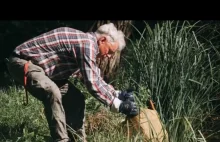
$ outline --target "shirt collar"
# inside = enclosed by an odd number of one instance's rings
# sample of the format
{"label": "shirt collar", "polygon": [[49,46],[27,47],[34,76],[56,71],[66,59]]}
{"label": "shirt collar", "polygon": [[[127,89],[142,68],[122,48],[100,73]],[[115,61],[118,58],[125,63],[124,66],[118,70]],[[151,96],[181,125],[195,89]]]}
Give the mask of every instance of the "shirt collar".
{"label": "shirt collar", "polygon": [[98,55],[99,51],[97,42],[97,38],[94,32],[88,32],[92,37],[93,42],[94,40],[95,46],[94,48],[96,49]]}

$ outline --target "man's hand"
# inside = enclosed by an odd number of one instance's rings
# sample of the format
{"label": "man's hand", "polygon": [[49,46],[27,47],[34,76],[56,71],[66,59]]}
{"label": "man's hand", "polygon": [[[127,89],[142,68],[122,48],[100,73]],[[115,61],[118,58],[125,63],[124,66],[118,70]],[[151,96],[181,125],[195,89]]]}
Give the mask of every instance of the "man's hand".
{"label": "man's hand", "polygon": [[133,102],[135,101],[134,98],[133,94],[133,90],[129,90],[121,91],[118,90],[116,91],[119,99],[123,101],[129,100]]}
{"label": "man's hand", "polygon": [[139,111],[135,103],[136,102],[129,101],[131,100],[127,100],[123,102],[122,102],[119,107],[119,112],[120,112],[128,116],[128,117],[132,117],[138,115],[139,113]]}

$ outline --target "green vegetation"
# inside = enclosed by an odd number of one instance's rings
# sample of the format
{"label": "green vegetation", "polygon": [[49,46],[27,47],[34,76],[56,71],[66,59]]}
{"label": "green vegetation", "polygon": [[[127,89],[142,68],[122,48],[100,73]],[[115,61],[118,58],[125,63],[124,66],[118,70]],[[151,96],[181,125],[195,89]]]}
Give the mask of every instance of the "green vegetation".
{"label": "green vegetation", "polygon": [[205,125],[207,118],[214,114],[215,107],[212,100],[219,91],[219,64],[217,64],[219,58],[218,47],[208,42],[200,42],[198,38],[202,38],[201,30],[209,29],[206,27],[196,27],[186,22],[180,24],[172,22],[165,22],[160,25],[158,25],[153,29],[146,25],[145,32],[141,33],[143,35],[142,38],[132,42],[131,46],[127,48],[129,50],[124,57],[124,72],[119,76],[122,77],[118,80],[124,87],[127,80],[127,86],[136,86],[141,104],[146,104],[146,101],[149,97],[153,99],[156,105],[157,110],[169,133],[170,141],[175,142],[194,141],[198,141],[198,139],[204,139],[200,131],[206,131],[207,124]]}
{"label": "green vegetation", "polygon": [[[121,60],[121,67],[116,80],[113,80],[116,89],[124,89],[131,87],[136,88],[136,98],[139,106],[146,106],[146,101],[150,98],[154,101],[157,110],[168,132],[169,136],[170,142],[204,142],[218,132],[217,124],[213,119],[217,114],[217,109],[219,104],[218,100],[220,76],[219,63],[220,56],[219,51],[219,44],[215,42],[218,37],[217,28],[213,30],[213,26],[208,24],[207,25],[197,26],[200,23],[191,24],[185,21],[181,23],[168,21],[157,25],[153,28],[150,28],[147,23],[144,31],[138,31],[141,37],[137,39],[130,39]],[[31,141],[43,142],[50,139],[48,128],[42,109],[42,104],[30,95],[30,104],[26,107],[22,105],[22,100],[23,90],[12,86],[11,88],[0,92],[1,105],[0,118],[0,138],[3,142],[18,141],[16,142]],[[137,134],[129,140],[127,140],[126,133],[120,123],[124,120],[124,116],[119,114],[113,114],[91,96],[81,84],[75,84],[83,90],[87,98],[87,121],[86,130],[88,137],[88,141],[101,142],[108,142],[113,141],[117,142],[130,141],[141,141],[141,136]],[[206,35],[212,29],[212,34]]]}

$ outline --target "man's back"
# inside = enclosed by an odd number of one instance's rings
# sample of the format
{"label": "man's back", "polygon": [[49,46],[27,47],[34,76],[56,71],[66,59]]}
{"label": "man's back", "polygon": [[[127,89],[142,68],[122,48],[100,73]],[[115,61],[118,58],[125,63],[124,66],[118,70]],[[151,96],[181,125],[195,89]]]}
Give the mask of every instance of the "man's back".
{"label": "man's back", "polygon": [[54,79],[65,79],[67,78],[74,72],[78,69],[77,60],[79,60],[80,51],[80,47],[84,44],[88,44],[93,43],[95,42],[95,38],[90,34],[74,29],[67,27],[62,27],[50,31],[33,38],[16,47],[14,51],[15,53],[25,59],[31,60],[34,64],[41,66],[44,70],[47,76]]}

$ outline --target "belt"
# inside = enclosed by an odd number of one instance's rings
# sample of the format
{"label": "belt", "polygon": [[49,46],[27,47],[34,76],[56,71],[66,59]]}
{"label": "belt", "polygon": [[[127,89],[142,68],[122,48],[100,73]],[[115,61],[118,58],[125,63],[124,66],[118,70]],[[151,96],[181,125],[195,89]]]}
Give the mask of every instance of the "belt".
{"label": "belt", "polygon": [[18,53],[12,52],[11,56],[14,57],[21,58],[21,55],[16,54]]}
{"label": "belt", "polygon": [[12,52],[11,56],[14,57],[26,60],[28,61],[31,60],[31,59],[18,54],[14,52]]}

